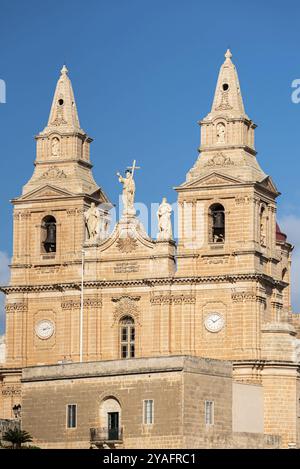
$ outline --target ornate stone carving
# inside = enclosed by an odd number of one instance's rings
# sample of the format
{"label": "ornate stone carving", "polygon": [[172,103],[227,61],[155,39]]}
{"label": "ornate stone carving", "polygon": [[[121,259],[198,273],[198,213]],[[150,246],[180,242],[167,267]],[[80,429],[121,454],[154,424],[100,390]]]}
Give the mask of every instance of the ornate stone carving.
{"label": "ornate stone carving", "polygon": [[72,209],[67,209],[67,215],[69,216],[76,215],[74,216],[81,215],[84,213],[84,209],[76,208],[70,208]]}
{"label": "ornate stone carving", "polygon": [[117,246],[120,251],[124,253],[129,253],[133,251],[137,248],[137,240],[130,236],[129,236],[125,238],[120,238],[117,242]]}
{"label": "ornate stone carving", "polygon": [[193,295],[184,295],[186,294],[178,295],[165,295],[161,294],[163,295],[157,295],[153,296],[150,300],[152,304],[194,304],[196,301],[196,297]]}
{"label": "ornate stone carving", "polygon": [[131,301],[139,301],[141,297],[140,295],[129,295],[125,294],[123,295],[115,296],[111,298],[111,301],[116,302],[118,302],[123,301],[127,299]]}
{"label": "ornate stone carving", "polygon": [[7,303],[5,307],[6,312],[9,313],[22,312],[26,312],[28,309],[27,304],[19,302],[17,303]]}
{"label": "ornate stone carving", "polygon": [[139,270],[139,266],[137,262],[118,262],[114,267],[114,272],[117,273],[123,273],[138,272]]}
{"label": "ornate stone carving", "polygon": [[256,301],[257,297],[257,295],[255,289],[253,290],[250,289],[250,290],[239,291],[233,290],[231,295],[233,302],[238,303],[236,302],[241,302]]}
{"label": "ornate stone carving", "polygon": [[229,104],[229,101],[228,90],[226,91],[222,91],[221,96],[220,105],[215,108],[217,111],[222,110],[229,110],[234,108]]}
{"label": "ornate stone carving", "polygon": [[229,255],[225,256],[221,255],[223,256],[203,256],[202,259],[204,264],[215,264],[213,265],[220,264],[228,264],[229,262]]}
{"label": "ornate stone carving", "polygon": [[41,175],[40,179],[62,179],[67,178],[67,176],[64,171],[54,166],[51,166],[48,170]]}
{"label": "ornate stone carving", "polygon": [[235,197],[235,201],[236,205],[249,205],[251,201],[255,200],[251,196],[243,194],[240,194]]}
{"label": "ornate stone carving", "polygon": [[127,315],[133,316],[133,317],[139,324],[139,309],[136,303],[139,299],[139,298],[135,296],[132,297],[130,296],[125,295],[119,298],[115,297],[114,296],[111,300],[117,303],[113,315],[114,319],[114,323],[119,320],[120,320],[122,316]]}
{"label": "ornate stone carving", "polygon": [[2,395],[8,397],[17,396],[21,396],[21,388],[20,386],[8,385],[4,384],[2,387]]}
{"label": "ornate stone carving", "polygon": [[[62,309],[66,310],[79,309],[80,309],[81,305],[81,301],[79,300],[63,300],[61,304]],[[95,308],[101,308],[102,306],[102,299],[100,298],[85,298],[83,304],[84,308],[88,307]]]}
{"label": "ornate stone carving", "polygon": [[218,152],[220,153],[217,153],[208,161],[204,164],[204,166],[209,167],[221,167],[230,166],[234,165],[234,162],[229,158],[231,157],[225,156],[222,152]]}
{"label": "ornate stone carving", "polygon": [[19,220],[19,219],[24,220],[31,218],[31,212],[27,211],[18,211],[14,213],[14,219]]}

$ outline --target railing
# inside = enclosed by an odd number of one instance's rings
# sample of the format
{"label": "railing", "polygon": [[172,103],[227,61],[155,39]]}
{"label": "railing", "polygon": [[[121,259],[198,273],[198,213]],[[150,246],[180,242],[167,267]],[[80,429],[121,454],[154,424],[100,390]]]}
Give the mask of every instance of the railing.
{"label": "railing", "polygon": [[105,442],[118,441],[122,441],[123,439],[123,430],[124,429],[120,428],[119,428],[97,427],[99,428],[90,428],[90,438],[91,442]]}

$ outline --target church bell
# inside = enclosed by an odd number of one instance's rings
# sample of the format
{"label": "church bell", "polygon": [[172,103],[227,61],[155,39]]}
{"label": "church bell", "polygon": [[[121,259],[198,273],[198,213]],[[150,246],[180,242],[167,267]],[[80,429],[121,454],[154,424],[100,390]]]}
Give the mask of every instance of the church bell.
{"label": "church bell", "polygon": [[224,216],[223,212],[218,212],[214,213],[214,228],[216,228],[220,229],[224,228]]}
{"label": "church bell", "polygon": [[48,223],[46,226],[47,234],[46,239],[44,242],[44,244],[46,252],[55,252],[56,248],[56,225],[53,221],[52,223]]}

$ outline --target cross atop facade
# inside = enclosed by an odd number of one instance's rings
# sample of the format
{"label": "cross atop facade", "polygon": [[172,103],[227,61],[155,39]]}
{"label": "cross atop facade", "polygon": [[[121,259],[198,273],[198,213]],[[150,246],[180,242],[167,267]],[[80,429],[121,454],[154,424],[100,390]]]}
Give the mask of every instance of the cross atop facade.
{"label": "cross atop facade", "polygon": [[132,167],[127,167],[128,170],[131,170],[132,179],[133,178],[135,169],[141,169],[140,167],[136,166],[136,160],[134,160],[133,163]]}

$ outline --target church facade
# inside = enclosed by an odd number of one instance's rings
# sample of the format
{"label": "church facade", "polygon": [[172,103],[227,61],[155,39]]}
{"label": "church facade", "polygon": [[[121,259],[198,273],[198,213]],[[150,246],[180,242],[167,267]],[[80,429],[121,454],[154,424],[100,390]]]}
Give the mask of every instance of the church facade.
{"label": "church facade", "polygon": [[14,238],[10,285],[1,288],[6,295],[6,360],[0,369],[0,418],[11,418],[13,405],[22,405],[22,425],[41,447],[99,448],[108,447],[180,448],[197,447],[300,447],[299,319],[290,308],[290,269],[292,248],[276,222],[276,199],[279,193],[273,181],[259,166],[254,145],[255,125],[245,112],[236,68],[228,50],[220,70],[211,111],[200,123],[201,142],[198,159],[178,188],[178,242],[172,240],[171,206],[164,199],[159,209],[159,233],[156,239],[150,238],[134,211],[134,164],[124,177],[117,174],[123,186],[123,215],[110,233],[109,224],[110,200],[93,178],[89,149],[92,139],[81,129],[71,83],[65,65],[61,71],[46,128],[36,136],[37,150],[34,173],[18,198],[14,199]]}

